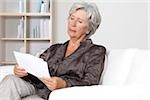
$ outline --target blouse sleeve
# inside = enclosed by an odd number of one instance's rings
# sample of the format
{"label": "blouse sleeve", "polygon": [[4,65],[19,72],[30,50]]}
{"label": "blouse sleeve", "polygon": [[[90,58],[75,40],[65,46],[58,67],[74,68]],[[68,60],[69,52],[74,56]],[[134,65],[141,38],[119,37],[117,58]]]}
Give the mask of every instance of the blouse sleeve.
{"label": "blouse sleeve", "polygon": [[89,50],[89,54],[88,59],[86,63],[86,66],[83,79],[76,79],[72,78],[71,80],[71,78],[65,79],[67,78],[63,78],[66,82],[67,83],[67,87],[76,86],[92,85],[97,85],[99,82],[102,72],[104,68],[104,63],[106,50],[105,47],[99,46],[100,47],[96,46],[95,46],[91,48],[93,49],[91,50]]}

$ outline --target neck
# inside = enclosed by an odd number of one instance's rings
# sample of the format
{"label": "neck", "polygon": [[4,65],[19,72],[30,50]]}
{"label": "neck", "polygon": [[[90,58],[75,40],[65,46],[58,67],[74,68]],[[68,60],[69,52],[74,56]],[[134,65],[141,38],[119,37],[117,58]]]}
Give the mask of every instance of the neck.
{"label": "neck", "polygon": [[79,46],[81,41],[84,41],[79,39],[79,40],[74,39],[70,39],[69,44],[71,47]]}
{"label": "neck", "polygon": [[70,43],[74,45],[74,44],[78,44],[83,41],[84,41],[84,37],[86,36],[82,36],[79,38],[70,38]]}
{"label": "neck", "polygon": [[75,47],[80,45],[80,41],[70,40],[69,43],[70,48],[71,47]]}

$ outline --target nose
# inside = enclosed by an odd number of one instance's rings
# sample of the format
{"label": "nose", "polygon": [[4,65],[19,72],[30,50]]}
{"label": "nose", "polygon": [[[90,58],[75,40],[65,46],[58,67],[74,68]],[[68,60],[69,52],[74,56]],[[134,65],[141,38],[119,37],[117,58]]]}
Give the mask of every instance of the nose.
{"label": "nose", "polygon": [[76,25],[77,20],[72,20],[71,23],[71,25],[75,27]]}

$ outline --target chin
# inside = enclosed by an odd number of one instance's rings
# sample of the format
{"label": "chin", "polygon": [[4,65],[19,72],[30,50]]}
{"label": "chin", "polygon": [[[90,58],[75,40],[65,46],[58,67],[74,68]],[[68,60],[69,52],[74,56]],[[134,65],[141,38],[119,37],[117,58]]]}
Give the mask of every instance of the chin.
{"label": "chin", "polygon": [[77,33],[70,32],[67,34],[71,37],[75,37],[75,34]]}
{"label": "chin", "polygon": [[72,38],[76,38],[76,36],[70,36],[70,40]]}

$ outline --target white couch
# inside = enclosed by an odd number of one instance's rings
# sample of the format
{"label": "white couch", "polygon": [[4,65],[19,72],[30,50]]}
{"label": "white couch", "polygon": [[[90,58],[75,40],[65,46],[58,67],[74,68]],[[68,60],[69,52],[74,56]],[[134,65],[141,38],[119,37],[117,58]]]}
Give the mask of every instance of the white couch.
{"label": "white couch", "polygon": [[[150,50],[132,49],[117,49],[115,50],[110,50],[107,54],[105,62],[105,68],[101,79],[100,82],[102,85],[88,86],[74,87],[55,90],[50,94],[50,100],[84,100],[133,100],[150,100],[150,94],[149,96],[150,90]],[[0,78],[2,78],[7,74],[13,73],[12,72],[12,66],[8,66],[10,67],[0,67]]]}

